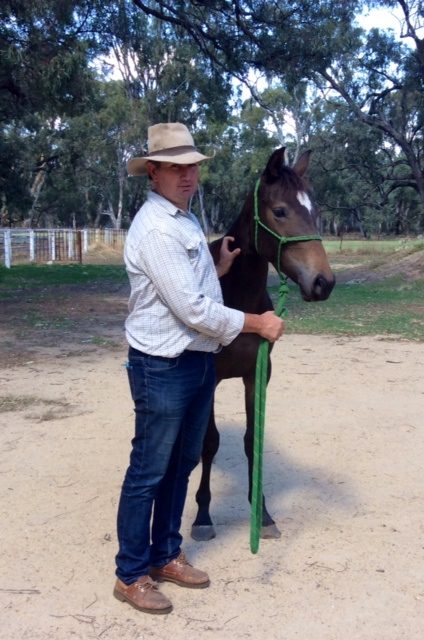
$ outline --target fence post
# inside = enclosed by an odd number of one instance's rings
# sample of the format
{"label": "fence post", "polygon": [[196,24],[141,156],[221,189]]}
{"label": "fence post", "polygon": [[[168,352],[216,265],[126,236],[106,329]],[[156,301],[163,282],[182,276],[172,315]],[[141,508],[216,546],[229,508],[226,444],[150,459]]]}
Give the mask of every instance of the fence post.
{"label": "fence post", "polygon": [[29,252],[30,262],[34,262],[35,260],[35,244],[34,231],[31,229],[29,232]]}
{"label": "fence post", "polygon": [[76,234],[77,248],[77,257],[80,264],[82,264],[82,232],[81,230],[77,230]]}
{"label": "fence post", "polygon": [[89,230],[85,229],[83,231],[83,252],[86,253],[88,252],[88,231]]}
{"label": "fence post", "polygon": [[9,229],[4,230],[4,257],[5,267],[7,268],[11,268],[12,260],[12,252],[11,237],[11,233]]}
{"label": "fence post", "polygon": [[55,261],[56,257],[55,236],[54,231],[48,229],[49,254],[49,258],[51,262]]}
{"label": "fence post", "polygon": [[73,259],[75,254],[74,247],[74,232],[70,229],[67,234],[68,254],[68,259],[72,260]]}

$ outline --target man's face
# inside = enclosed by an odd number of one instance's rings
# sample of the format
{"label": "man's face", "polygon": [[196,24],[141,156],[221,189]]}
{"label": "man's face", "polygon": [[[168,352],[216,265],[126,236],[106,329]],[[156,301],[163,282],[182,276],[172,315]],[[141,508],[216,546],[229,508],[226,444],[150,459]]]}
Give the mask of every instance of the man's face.
{"label": "man's face", "polygon": [[193,164],[185,165],[162,162],[160,164],[148,162],[148,169],[153,189],[168,200],[184,211],[187,210],[190,198],[195,194],[198,184],[199,172],[199,168],[197,164]]}

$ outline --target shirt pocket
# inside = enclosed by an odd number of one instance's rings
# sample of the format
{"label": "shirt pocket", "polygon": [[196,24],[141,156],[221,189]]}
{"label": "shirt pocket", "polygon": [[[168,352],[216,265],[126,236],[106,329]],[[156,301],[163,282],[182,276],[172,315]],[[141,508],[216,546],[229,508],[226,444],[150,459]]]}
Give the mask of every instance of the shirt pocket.
{"label": "shirt pocket", "polygon": [[200,257],[202,248],[200,239],[195,239],[197,240],[192,240],[185,244],[186,249],[187,253],[189,259],[192,264],[196,264]]}

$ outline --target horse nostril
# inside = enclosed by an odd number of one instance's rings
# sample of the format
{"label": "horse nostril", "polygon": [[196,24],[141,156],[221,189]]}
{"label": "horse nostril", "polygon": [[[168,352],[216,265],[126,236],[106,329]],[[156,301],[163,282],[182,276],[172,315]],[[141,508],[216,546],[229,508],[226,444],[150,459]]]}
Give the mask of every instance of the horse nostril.
{"label": "horse nostril", "polygon": [[329,296],[334,286],[334,279],[328,281],[324,276],[320,274],[315,279],[313,284],[312,291],[313,299],[318,300],[326,300]]}

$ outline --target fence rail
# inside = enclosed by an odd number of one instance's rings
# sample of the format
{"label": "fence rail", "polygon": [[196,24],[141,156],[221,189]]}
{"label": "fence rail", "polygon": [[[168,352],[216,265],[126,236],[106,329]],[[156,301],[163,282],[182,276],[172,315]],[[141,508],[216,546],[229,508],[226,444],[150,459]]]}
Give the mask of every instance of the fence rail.
{"label": "fence rail", "polygon": [[32,263],[47,263],[60,262],[64,263],[77,262],[82,262],[84,253],[87,253],[90,247],[99,243],[118,248],[124,244],[126,234],[126,230],[104,229],[85,229],[81,230],[67,229],[48,229],[2,228],[0,232],[0,250],[5,268],[10,268],[13,264]]}

